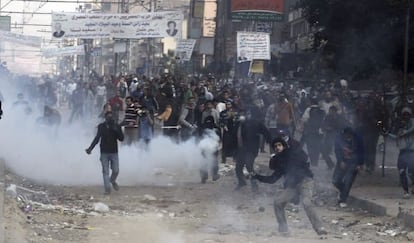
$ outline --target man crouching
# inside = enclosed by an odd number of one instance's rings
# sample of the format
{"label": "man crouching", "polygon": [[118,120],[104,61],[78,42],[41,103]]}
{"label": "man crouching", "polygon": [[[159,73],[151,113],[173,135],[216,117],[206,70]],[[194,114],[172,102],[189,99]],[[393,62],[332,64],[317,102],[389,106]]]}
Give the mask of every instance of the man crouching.
{"label": "man crouching", "polygon": [[276,153],[269,161],[269,168],[275,171],[269,176],[260,175],[253,172],[252,177],[264,183],[274,183],[283,176],[284,178],[284,191],[278,194],[274,201],[274,209],[279,228],[277,229],[282,233],[289,233],[285,212],[285,206],[297,196],[301,196],[304,209],[314,229],[318,235],[328,234],[321,221],[314,209],[312,204],[313,186],[314,188],[313,174],[309,167],[308,158],[305,152],[299,148],[289,148],[286,143],[282,138],[277,138],[272,141],[272,145]]}

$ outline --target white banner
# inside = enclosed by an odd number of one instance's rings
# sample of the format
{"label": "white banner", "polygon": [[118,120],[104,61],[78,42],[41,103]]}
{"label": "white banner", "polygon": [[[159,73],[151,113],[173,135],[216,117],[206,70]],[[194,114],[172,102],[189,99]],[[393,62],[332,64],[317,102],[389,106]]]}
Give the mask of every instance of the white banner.
{"label": "white banner", "polygon": [[270,36],[268,33],[252,32],[237,32],[237,59],[239,63],[247,61],[256,60],[271,60],[270,49]]}
{"label": "white banner", "polygon": [[158,12],[134,14],[103,14],[81,13],[52,13],[52,33],[53,38],[81,38],[85,39],[106,38],[136,39],[143,38],[159,38],[166,37],[181,38],[183,15],[181,12],[176,11],[172,12]]}
{"label": "white banner", "polygon": [[191,58],[194,48],[196,41],[195,39],[182,39],[177,41],[176,54],[176,58],[181,61],[189,61]]}
{"label": "white banner", "polygon": [[0,31],[0,40],[2,41],[11,42],[19,44],[26,45],[34,47],[40,47],[41,45],[42,40],[41,37],[25,35],[20,34],[16,33],[13,33],[5,31]]}
{"label": "white banner", "polygon": [[67,56],[76,55],[84,55],[85,53],[85,47],[84,45],[80,45],[78,46],[71,46],[59,48],[48,48],[42,49],[42,52],[45,57]]}
{"label": "white banner", "polygon": [[216,1],[204,1],[204,8],[203,27],[203,37],[214,37],[216,32],[216,25],[217,9],[217,5]]}

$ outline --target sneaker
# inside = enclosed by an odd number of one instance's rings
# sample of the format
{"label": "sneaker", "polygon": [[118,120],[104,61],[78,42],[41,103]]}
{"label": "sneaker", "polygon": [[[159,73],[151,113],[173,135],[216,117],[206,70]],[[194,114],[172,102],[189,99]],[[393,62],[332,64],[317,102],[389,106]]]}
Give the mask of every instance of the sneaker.
{"label": "sneaker", "polygon": [[346,208],[347,206],[348,205],[344,202],[340,202],[339,205],[340,208]]}
{"label": "sneaker", "polygon": [[405,192],[403,196],[404,199],[409,199],[410,197],[410,193],[406,192]]}
{"label": "sneaker", "polygon": [[317,229],[316,232],[318,235],[327,235],[328,233],[325,227],[321,227]]}
{"label": "sneaker", "polygon": [[113,181],[115,182],[112,182],[113,189],[116,191],[118,191],[120,189],[118,184],[116,183],[118,182]]}
{"label": "sneaker", "polygon": [[212,180],[215,181],[217,181],[220,177],[220,175],[218,174],[216,174],[212,176]]}
{"label": "sneaker", "polygon": [[109,190],[105,190],[104,195],[110,195],[111,193],[111,191]]}

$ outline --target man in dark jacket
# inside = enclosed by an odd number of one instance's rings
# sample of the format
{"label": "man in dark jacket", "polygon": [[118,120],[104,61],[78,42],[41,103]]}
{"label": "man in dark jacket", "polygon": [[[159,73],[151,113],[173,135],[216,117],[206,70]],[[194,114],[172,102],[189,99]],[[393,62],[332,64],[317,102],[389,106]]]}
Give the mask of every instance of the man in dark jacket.
{"label": "man in dark jacket", "polygon": [[335,187],[339,190],[339,199],[338,203],[341,208],[343,208],[347,206],[346,202],[353,183],[358,171],[360,171],[364,163],[364,149],[362,139],[356,134],[352,128],[346,127],[338,136],[335,142],[335,154],[337,159],[337,163],[334,172],[333,179],[333,183]]}
{"label": "man in dark jacket", "polygon": [[1,99],[0,102],[0,120],[2,115],[3,115],[2,106]]}
{"label": "man in dark jacket", "polygon": [[279,232],[284,233],[288,233],[288,227],[285,212],[285,207],[287,203],[295,199],[298,195],[302,197],[302,203],[306,213],[316,233],[320,235],[327,234],[326,228],[324,228],[320,219],[315,211],[311,201],[314,187],[313,174],[309,167],[308,159],[306,153],[298,147],[296,148],[289,148],[286,142],[283,138],[276,138],[271,143],[276,153],[271,157],[269,164],[270,169],[274,170],[273,175],[267,176],[259,175],[253,172],[251,174],[253,178],[265,183],[274,183],[283,176],[284,178],[284,186],[285,190],[278,194],[274,201],[274,210],[279,226]]}
{"label": "man in dark jacket", "polygon": [[[238,181],[238,185],[235,190],[238,190],[245,186],[246,184],[243,172],[243,168],[245,165],[248,172],[253,172],[253,167],[255,159],[258,155],[260,144],[260,135],[263,135],[267,142],[271,140],[271,136],[268,130],[264,124],[258,120],[244,117],[244,111],[241,111],[238,123],[236,130],[237,143],[236,162],[236,166],[235,170]],[[251,180],[252,188],[254,191],[258,189],[255,180]]]}
{"label": "man in dark jacket", "polygon": [[311,105],[305,111],[302,117],[302,122],[304,123],[304,127],[303,134],[301,139],[301,143],[306,145],[310,160],[312,166],[317,166],[319,161],[321,147],[322,141],[322,126],[325,115],[324,111],[318,106],[318,101],[314,96],[311,100]]}
{"label": "man in dark jacket", "polygon": [[[105,195],[109,195],[111,191],[110,183],[114,189],[114,190],[118,191],[119,187],[116,181],[119,171],[118,144],[117,140],[122,141],[124,140],[124,135],[120,126],[114,121],[113,116],[111,111],[107,111],[105,114],[105,122],[99,124],[98,126],[97,133],[89,148],[86,149],[86,153],[90,154],[95,146],[100,142],[100,147],[101,153],[100,160],[102,164],[102,169],[104,184],[105,191]],[[109,165],[112,169],[112,173],[109,177]]]}
{"label": "man in dark jacket", "polygon": [[324,120],[322,129],[324,134],[324,138],[323,139],[321,152],[322,156],[325,161],[327,166],[330,170],[334,168],[335,164],[331,159],[330,155],[334,146],[336,137],[345,127],[349,126],[349,122],[345,118],[344,116],[338,113],[338,108],[334,105],[329,108],[329,111]]}

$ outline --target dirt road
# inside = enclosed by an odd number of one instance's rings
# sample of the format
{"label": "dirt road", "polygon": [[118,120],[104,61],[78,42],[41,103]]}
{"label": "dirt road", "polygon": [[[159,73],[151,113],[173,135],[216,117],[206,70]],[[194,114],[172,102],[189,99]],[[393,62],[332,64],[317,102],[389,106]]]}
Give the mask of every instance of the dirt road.
{"label": "dirt road", "polygon": [[[327,237],[321,238],[315,234],[300,205],[288,205],[287,212],[291,234],[287,237],[276,232],[277,227],[272,208],[273,197],[282,186],[260,184],[260,193],[253,193],[248,186],[240,191],[234,191],[235,181],[233,171],[230,166],[223,174],[220,180],[215,182],[209,181],[205,184],[190,182],[177,185],[155,186],[145,186],[139,185],[131,187],[121,186],[121,190],[109,196],[102,195],[102,187],[74,187],[39,185],[9,173],[6,177],[6,184],[20,185],[22,189],[17,190],[19,197],[15,199],[7,195],[5,205],[6,242],[16,243],[29,242],[111,242],[169,243],[218,242],[274,242],[280,240],[292,242],[403,242],[407,240],[406,233],[397,221],[387,217],[375,217],[363,211],[351,208],[339,209],[335,204],[335,196],[325,191],[319,191],[315,200],[318,210],[329,232]],[[109,206],[109,211],[103,212],[95,206],[97,202]]]}

